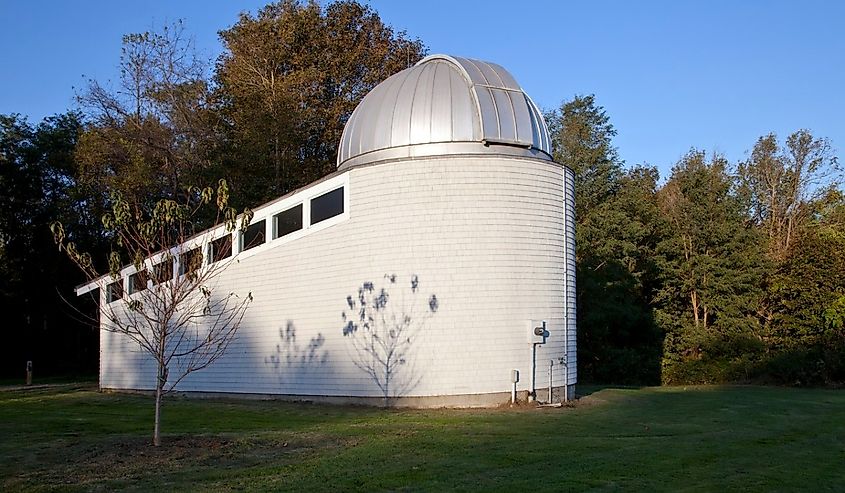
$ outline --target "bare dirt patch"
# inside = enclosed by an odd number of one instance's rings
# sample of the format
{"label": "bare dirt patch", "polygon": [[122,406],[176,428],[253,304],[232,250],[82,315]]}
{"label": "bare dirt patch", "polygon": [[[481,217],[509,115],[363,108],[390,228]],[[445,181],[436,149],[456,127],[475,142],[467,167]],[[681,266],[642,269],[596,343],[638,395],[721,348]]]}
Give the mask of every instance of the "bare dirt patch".
{"label": "bare dirt patch", "polygon": [[[7,479],[6,487],[33,485],[60,487],[79,487],[85,489],[111,489],[130,486],[142,486],[148,480],[157,480],[172,475],[209,474],[229,468],[243,469],[270,464],[284,465],[300,457],[338,447],[351,445],[336,438],[314,433],[298,433],[269,436],[165,436],[160,447],[151,446],[149,438],[131,437],[115,437],[87,443],[68,443],[39,453],[41,459],[29,464],[32,468]],[[40,469],[37,463],[52,464],[49,468]]]}

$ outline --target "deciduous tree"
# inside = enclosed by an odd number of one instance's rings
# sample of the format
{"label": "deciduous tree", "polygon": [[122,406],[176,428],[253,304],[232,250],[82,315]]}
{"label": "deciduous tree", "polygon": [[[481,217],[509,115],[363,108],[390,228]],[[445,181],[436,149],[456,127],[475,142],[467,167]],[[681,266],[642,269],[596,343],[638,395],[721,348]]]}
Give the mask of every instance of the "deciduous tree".
{"label": "deciduous tree", "polygon": [[[717,154],[708,159],[703,151],[692,150],[676,164],[669,179],[658,194],[661,215],[666,226],[665,236],[658,245],[662,285],[657,297],[661,325],[667,330],[663,367],[712,355],[720,347],[729,346],[743,351],[743,341],[759,340],[760,334],[754,309],[762,294],[761,284],[764,267],[761,241],[749,224],[744,213],[745,206],[735,191],[734,181],[728,171],[728,162]],[[672,371],[664,374],[664,380],[671,379]]]}
{"label": "deciduous tree", "polygon": [[304,2],[285,0],[265,6],[254,16],[244,12],[235,25],[220,33],[225,51],[218,61],[216,72],[219,96],[228,131],[229,151],[226,161],[227,174],[234,180],[233,185],[245,199],[256,203],[276,197],[334,171],[337,148],[344,125],[358,103],[374,86],[394,73],[411,65],[421,58],[425,51],[421,42],[391,28],[371,9],[355,1],[333,2],[322,8],[316,1]]}
{"label": "deciduous tree", "polygon": [[76,151],[80,181],[89,188],[89,193],[106,207],[110,192],[119,192],[129,203],[150,205],[162,197],[177,199],[186,184],[200,182],[204,171],[212,165],[211,154],[220,143],[216,130],[218,121],[207,80],[207,64],[195,53],[192,40],[186,33],[181,21],[158,30],[124,36],[119,67],[120,76],[115,87],[97,80],[90,80],[77,99],[88,115],[89,122],[81,136]]}
{"label": "deciduous tree", "polygon": [[783,146],[779,144],[775,134],[769,134],[758,139],[749,159],[739,164],[739,174],[744,192],[748,194],[753,218],[762,227],[770,241],[769,248],[770,256],[775,260],[784,260],[793,241],[810,218],[809,204],[825,195],[828,191],[836,189],[842,180],[842,171],[828,139],[814,137],[808,130],[799,130],[788,136]]}
{"label": "deciduous tree", "polygon": [[[103,216],[103,225],[115,248],[109,255],[105,272],[98,268],[90,253],[80,251],[75,242],[68,239],[60,221],[51,224],[56,243],[82,271],[90,283],[96,283],[102,293],[97,323],[105,331],[114,333],[133,342],[155,362],[155,412],[153,442],[157,447],[161,442],[160,431],[162,398],[191,373],[204,369],[221,357],[236,334],[243,316],[252,298],[251,294],[229,292],[218,284],[218,277],[233,260],[214,257],[211,248],[205,256],[201,246],[211,238],[212,229],[199,236],[195,220],[205,207],[217,210],[217,228],[230,232],[237,226],[246,229],[252,214],[247,210],[239,217],[229,205],[229,191],[225,180],[220,180],[217,190],[190,188],[181,202],[171,199],[161,199],[148,209],[125,200],[115,191],[111,200],[112,210]],[[130,261],[133,272],[124,270],[123,261]],[[124,292],[124,279],[128,275],[129,292]]]}

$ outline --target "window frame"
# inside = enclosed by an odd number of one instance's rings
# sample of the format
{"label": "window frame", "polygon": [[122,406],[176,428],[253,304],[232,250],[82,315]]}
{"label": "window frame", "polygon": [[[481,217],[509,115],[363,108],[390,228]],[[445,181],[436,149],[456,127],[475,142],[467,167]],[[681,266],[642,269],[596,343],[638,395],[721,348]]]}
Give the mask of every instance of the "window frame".
{"label": "window frame", "polygon": [[138,270],[130,274],[127,278],[128,293],[130,296],[144,291],[149,288],[149,282],[150,278],[145,267],[144,269]]}
{"label": "window frame", "polygon": [[[254,218],[265,221],[265,243],[244,251],[239,251],[239,231],[227,231],[226,226],[221,224],[202,232],[183,243],[169,248],[169,254],[175,257],[181,252],[199,249],[202,257],[200,268],[205,268],[217,262],[236,257],[244,259],[270,248],[276,247],[331,227],[350,219],[350,170],[318,182],[304,189],[263,205],[254,211]],[[310,221],[310,208],[311,200],[333,191],[343,187],[343,209],[341,213],[313,224]],[[282,236],[275,237],[275,215],[281,213],[302,204],[302,228]],[[128,277],[136,273],[135,266],[126,266],[120,271],[124,284],[123,297],[131,296],[144,289],[130,290]],[[76,290],[77,295],[82,295],[94,289],[104,288],[109,284],[105,276],[92,282],[78,286]],[[229,250],[227,256],[216,259],[212,255],[215,242],[222,241],[223,237],[228,237]],[[144,270],[153,269],[154,262],[163,258],[159,253],[144,261]],[[177,273],[174,269],[174,275],[183,275],[187,272],[180,266]],[[238,223],[243,219],[239,215]]]}
{"label": "window frame", "polygon": [[[253,220],[261,221],[270,218],[265,224],[267,238],[273,238],[261,245],[245,250],[237,250],[232,253],[240,260],[246,259],[267,249],[279,246],[341,223],[350,218],[350,172],[346,172],[317,183],[312,186],[254,210]],[[343,188],[343,212],[314,224],[310,224],[310,205],[312,199],[333,191],[339,188]],[[275,215],[301,204],[303,208],[303,224],[301,229],[283,236],[275,237]],[[222,225],[205,233],[206,237],[210,238],[220,234],[223,229]],[[240,247],[240,232],[236,231],[234,246]],[[206,265],[213,263],[209,257]],[[212,242],[203,242],[207,245]]]}
{"label": "window frame", "polygon": [[[341,215],[346,211],[346,186],[340,186],[309,198],[309,225],[316,225],[324,222]],[[324,217],[315,221],[314,210],[314,202],[321,199],[325,199],[329,195],[334,194],[340,190],[340,205],[341,207],[340,211]]]}
{"label": "window frame", "polygon": [[[123,277],[106,284],[106,303],[112,303],[123,299],[125,293],[124,284],[124,279]],[[119,291],[119,295],[115,296],[115,291]],[[113,289],[115,288],[120,288],[117,290]]]}
{"label": "window frame", "polygon": [[[205,264],[201,245],[185,249],[184,249],[178,254],[179,261],[178,276],[180,277],[185,275],[189,275],[201,269]],[[195,257],[199,259],[194,269],[188,270],[187,268],[191,263],[191,257]]]}
{"label": "window frame", "polygon": [[[154,264],[152,270],[152,280],[153,285],[159,285],[170,281],[174,278],[173,274],[175,262],[173,257],[171,256]],[[169,265],[169,269],[164,269],[164,265]],[[162,276],[163,272],[168,272],[167,275]]]}
{"label": "window frame", "polygon": [[[266,235],[267,227],[266,217],[263,217],[255,221],[250,222],[245,231],[238,231],[239,243],[239,253],[248,251],[262,246],[268,242]],[[249,244],[246,243],[246,237],[253,229],[256,230],[255,235],[256,238],[261,238],[261,242],[252,242]],[[259,229],[259,224],[261,225]]]}
{"label": "window frame", "polygon": [[[305,229],[305,208],[303,202],[296,203],[297,204],[275,213],[271,216],[273,221],[272,226],[272,241],[276,240],[303,230]],[[299,226],[297,229],[291,230],[283,234],[279,234],[279,216],[299,208]]]}
{"label": "window frame", "polygon": [[[232,257],[235,255],[234,248],[234,243],[232,240],[232,233],[227,232],[226,234],[208,241],[207,246],[207,256],[208,260],[206,264],[210,265],[215,263]],[[228,250],[227,255],[217,258],[215,254],[215,246],[218,242],[225,241],[228,237]]]}

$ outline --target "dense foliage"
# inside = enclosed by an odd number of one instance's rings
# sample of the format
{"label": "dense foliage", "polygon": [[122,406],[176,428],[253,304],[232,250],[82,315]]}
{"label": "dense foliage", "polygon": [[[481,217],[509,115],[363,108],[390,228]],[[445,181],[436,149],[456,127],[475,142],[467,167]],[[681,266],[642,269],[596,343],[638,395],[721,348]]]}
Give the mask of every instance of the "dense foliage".
{"label": "dense foliage", "polygon": [[760,137],[747,161],[732,164],[722,156],[692,149],[676,163],[662,184],[655,169],[642,166],[625,168],[610,140],[616,134],[604,109],[597,105],[593,96],[578,96],[547,116],[553,136],[556,160],[572,168],[576,176],[577,226],[579,367],[581,380],[624,383],[708,383],[730,381],[760,381],[793,384],[840,384],[845,382],[845,264],[845,227],[840,167],[829,142],[800,129],[780,143],[774,133]]}
{"label": "dense foliage", "polygon": [[660,337],[648,302],[655,287],[654,251],[657,239],[657,208],[653,199],[658,178],[656,168],[640,167],[626,170],[611,141],[615,131],[603,109],[595,104],[594,96],[577,97],[563,104],[560,109],[547,115],[553,138],[553,149],[555,160],[569,167],[575,172],[577,292],[579,371],[592,380],[632,383],[659,381]]}
{"label": "dense foliage", "polygon": [[90,306],[84,303],[71,307],[62,300],[71,296],[73,286],[81,280],[74,267],[62,258],[51,244],[50,222],[57,219],[68,225],[69,235],[76,241],[87,246],[89,250],[102,251],[103,243],[97,226],[98,220],[87,206],[88,197],[76,186],[75,178],[79,170],[73,157],[82,123],[78,114],[71,113],[46,119],[34,127],[18,115],[0,115],[0,215],[0,309],[4,314],[2,329],[3,342],[0,346],[0,372],[23,377],[26,361],[34,361],[35,375],[95,369],[98,355],[97,332],[81,319],[77,309],[87,313]]}
{"label": "dense foliage", "polygon": [[[216,61],[198,58],[180,22],[155,32],[126,35],[115,87],[92,81],[79,94],[81,112],[51,117],[34,127],[16,114],[0,117],[0,303],[8,315],[9,344],[3,344],[3,373],[19,374],[28,358],[47,371],[97,368],[96,329],[75,322],[70,307],[59,299],[80,279],[54,249],[47,226],[53,220],[62,221],[70,238],[86,251],[108,251],[112,240],[99,227],[99,216],[112,209],[111,194],[117,192],[134,207],[148,209],[162,199],[182,200],[187,185],[228,180],[235,207],[256,206],[332,172],[342,128],[360,99],[381,80],[419,60],[427,52],[423,43],[387,26],[372,9],[353,0],[327,4],[282,0],[239,18],[219,34],[225,50]],[[800,129],[782,140],[770,133],[749,144],[749,158],[738,163],[693,147],[664,178],[650,165],[626,166],[612,142],[617,131],[593,95],[577,96],[547,114],[555,159],[576,172],[577,295],[580,380],[623,383],[762,381],[796,384],[839,384],[845,382],[845,199],[841,187],[842,172],[830,141]],[[197,216],[197,227],[214,220]]]}
{"label": "dense foliage", "polygon": [[235,25],[219,34],[226,50],[217,62],[214,77],[225,142],[220,164],[237,192],[253,205],[278,197],[335,170],[337,148],[345,123],[361,99],[377,84],[389,76],[417,62],[426,53],[422,43],[395,32],[371,9],[354,1],[339,1],[323,8],[314,1],[304,4],[291,0],[285,0],[263,7],[256,15],[242,14]]}

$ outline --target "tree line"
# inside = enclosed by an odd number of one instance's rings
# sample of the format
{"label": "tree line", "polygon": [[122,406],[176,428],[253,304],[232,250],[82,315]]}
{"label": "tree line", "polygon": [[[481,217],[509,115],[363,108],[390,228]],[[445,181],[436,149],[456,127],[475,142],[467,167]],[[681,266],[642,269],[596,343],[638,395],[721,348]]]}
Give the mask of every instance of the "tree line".
{"label": "tree line", "polygon": [[[78,109],[31,124],[19,115],[0,115],[0,304],[7,315],[1,372],[18,376],[29,359],[43,372],[96,372],[98,331],[79,316],[91,308],[72,296],[72,287],[83,279],[56,249],[47,225],[60,220],[68,238],[98,258],[107,258],[117,239],[100,223],[117,196],[135,209],[151,211],[161,199],[184,200],[194,186],[207,186],[224,177],[231,187],[232,207],[251,207],[290,192],[333,171],[342,128],[360,99],[382,79],[417,62],[428,52],[423,42],[385,24],[375,11],[352,0],[325,5],[288,0],[270,4],[254,14],[242,14],[231,27],[219,32],[224,52],[214,61],[197,56],[185,27],[177,22],[160,30],[124,36],[116,81],[89,80],[77,95]],[[770,134],[751,144],[750,158],[738,163],[692,148],[662,181],[655,167],[625,165],[613,144],[614,129],[604,109],[590,96],[577,96],[546,115],[553,136],[554,158],[576,172],[579,368],[582,381],[629,383],[668,383],[752,380],[819,385],[845,381],[845,199],[839,184],[840,168],[829,141],[801,129],[781,140]],[[197,227],[214,220],[196,216]]]}
{"label": "tree line", "polygon": [[615,131],[606,113],[593,96],[577,96],[546,116],[552,130],[555,159],[576,171],[578,351],[580,376],[589,381],[625,383],[704,383],[746,381],[792,384],[835,384],[845,382],[845,197],[841,188],[842,171],[830,141],[800,129],[782,139],[771,133],[754,141],[748,158],[733,164],[720,154],[692,148],[675,164],[663,182],[654,166],[625,167],[612,143]]}

